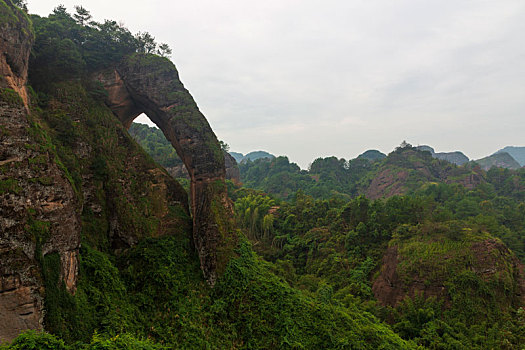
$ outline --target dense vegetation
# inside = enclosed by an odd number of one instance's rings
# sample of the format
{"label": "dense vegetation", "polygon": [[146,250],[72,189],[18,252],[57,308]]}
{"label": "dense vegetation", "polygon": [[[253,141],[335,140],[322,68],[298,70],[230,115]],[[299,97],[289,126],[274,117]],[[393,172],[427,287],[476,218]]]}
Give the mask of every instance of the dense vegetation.
{"label": "dense vegetation", "polygon": [[[518,264],[509,250],[500,256],[497,249],[485,251],[486,246],[501,247],[500,238],[524,260],[524,237],[525,209],[522,202],[491,195],[489,185],[470,192],[460,185],[434,184],[413,195],[373,201],[361,196],[349,201],[338,199],[316,200],[299,190],[291,202],[284,202],[261,193],[239,189],[235,207],[239,224],[245,229],[257,252],[273,264],[273,271],[281,276],[292,286],[320,300],[328,300],[334,304],[349,306],[356,302],[364,308],[390,324],[402,337],[431,348],[518,348],[525,340],[525,326],[519,297]],[[413,299],[406,299],[393,309],[377,302],[377,298],[388,298],[379,291],[372,292],[372,282],[376,280],[383,266],[382,259],[388,246],[398,251],[397,275],[402,286],[401,297],[417,286],[414,281],[420,281],[427,296],[416,294]],[[477,272],[488,263],[483,259],[489,259],[491,268],[497,268],[495,275],[485,276]],[[447,292],[433,294],[434,289],[443,290]],[[485,254],[493,258],[480,258]]]}
{"label": "dense vegetation", "polygon": [[[525,262],[525,207],[523,203],[525,192],[525,171],[493,168],[487,172],[468,164],[461,167],[431,157],[430,153],[404,145],[383,159],[379,156],[373,161],[361,158],[348,161],[333,157],[316,159],[306,172],[283,157],[243,162],[239,165],[244,187],[231,189],[230,195],[234,199],[238,224],[254,244],[254,248],[270,265],[271,269],[293,287],[316,299],[348,307],[355,303],[387,322],[403,337],[429,348],[518,348],[523,343],[525,331],[520,302],[515,296],[519,293],[517,265],[508,265],[515,255]],[[413,287],[410,281],[421,280],[428,290],[445,288],[446,292],[425,297],[417,294],[392,308],[379,302],[372,288],[383,266],[382,260],[388,247],[395,247],[401,261],[397,272],[407,292]],[[394,171],[407,173],[403,183],[405,195],[373,201],[359,195],[371,186],[375,177]],[[501,247],[503,242],[512,249],[490,263],[505,266],[493,278],[476,274],[473,265],[483,264],[479,257],[486,253],[481,247]],[[479,182],[465,182],[472,177],[479,178]],[[489,255],[497,255],[496,251],[488,249]]]}
{"label": "dense vegetation", "polygon": [[102,23],[93,21],[89,12],[81,6],[77,6],[75,15],[69,14],[64,6],[60,5],[47,17],[41,17],[37,15],[30,15],[35,30],[36,38],[30,61],[30,83],[34,88],[45,92],[51,83],[76,78],[85,78],[87,73],[104,68],[113,63],[134,52],[155,53],[162,55],[171,55],[171,49],[165,44],[158,45],[150,34],[145,32],[134,35],[126,28],[112,20],[106,20]]}
{"label": "dense vegetation", "polygon": [[166,168],[177,166],[183,163],[177,154],[174,148],[164,135],[161,130],[157,128],[149,127],[145,124],[133,123],[128,131],[129,133],[141,146],[158,164]]}

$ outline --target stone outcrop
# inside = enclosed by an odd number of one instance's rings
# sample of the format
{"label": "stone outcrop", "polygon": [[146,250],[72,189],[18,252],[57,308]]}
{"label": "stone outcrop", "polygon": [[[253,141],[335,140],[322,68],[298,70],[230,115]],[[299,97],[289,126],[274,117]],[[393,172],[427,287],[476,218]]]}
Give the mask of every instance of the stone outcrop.
{"label": "stone outcrop", "polygon": [[449,303],[445,287],[443,283],[439,283],[427,284],[424,277],[414,276],[408,285],[404,279],[401,279],[397,270],[400,258],[397,245],[388,248],[383,258],[380,274],[374,282],[372,288],[374,295],[381,305],[387,305],[395,307],[408,296],[412,298],[417,295],[421,295],[426,298],[432,297],[445,298],[447,303]]}
{"label": "stone outcrop", "polygon": [[193,219],[193,235],[204,275],[210,285],[214,284],[218,275],[225,267],[233,252],[236,240],[233,228],[231,203],[228,198],[225,183],[225,159],[216,136],[189,93],[180,81],[175,66],[167,59],[152,55],[142,54],[135,54],[121,61],[115,68],[99,73],[96,77],[104,86],[108,92],[107,104],[123,124],[127,128],[139,114],[144,113],[162,130],[167,139],[172,144],[185,165],[191,180],[190,200]]}
{"label": "stone outcrop", "polygon": [[0,106],[0,342],[10,340],[27,328],[41,329],[43,324],[43,291],[44,283],[41,270],[42,264],[47,254],[59,253],[61,262],[60,275],[68,291],[74,293],[76,288],[77,272],[77,258],[80,239],[80,225],[75,191],[58,164],[51,148],[47,145],[41,129],[28,120],[28,98],[26,87],[28,59],[33,38],[30,25],[23,13],[7,1],[1,8],[2,21],[0,27],[2,56],[0,54],[0,87],[2,92]]}

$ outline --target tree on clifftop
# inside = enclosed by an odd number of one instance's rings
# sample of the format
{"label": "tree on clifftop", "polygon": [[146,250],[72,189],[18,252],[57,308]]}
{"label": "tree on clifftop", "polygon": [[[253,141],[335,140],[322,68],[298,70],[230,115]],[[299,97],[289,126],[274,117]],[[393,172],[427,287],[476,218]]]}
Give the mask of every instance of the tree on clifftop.
{"label": "tree on clifftop", "polygon": [[78,24],[82,26],[87,25],[92,17],[89,11],[81,6],[75,6],[76,14],[73,15],[73,16]]}

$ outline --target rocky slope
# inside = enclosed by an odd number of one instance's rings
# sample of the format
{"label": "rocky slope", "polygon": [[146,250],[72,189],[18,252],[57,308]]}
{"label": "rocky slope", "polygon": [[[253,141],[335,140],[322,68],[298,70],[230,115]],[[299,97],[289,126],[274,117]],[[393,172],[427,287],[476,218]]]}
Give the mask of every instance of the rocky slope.
{"label": "rocky slope", "polygon": [[496,152],[497,153],[505,153],[505,152],[511,155],[522,167],[525,166],[525,147],[508,146]]}
{"label": "rocky slope", "polygon": [[55,160],[56,156],[40,133],[39,127],[30,123],[26,110],[21,103],[17,108],[2,102],[0,106],[0,126],[2,133],[0,140],[2,147],[0,175],[0,243],[1,251],[0,278],[0,311],[0,321],[4,326],[0,328],[0,340],[6,340],[16,336],[21,330],[29,328],[41,328],[43,321],[43,282],[40,270],[40,264],[45,255],[55,253],[59,254],[61,263],[60,275],[70,293],[75,292],[77,276],[77,259],[80,237],[79,204],[74,190],[66,175]]}
{"label": "rocky slope", "polygon": [[[26,14],[21,11],[9,1],[0,3],[2,19],[0,22],[0,33],[2,40],[0,43],[0,47],[2,54],[0,57],[0,73],[3,78],[0,84],[3,88],[7,88],[15,91],[22,101],[26,108],[29,102],[28,93],[25,85],[27,81],[29,55],[34,39],[34,35],[31,23],[29,22]],[[6,95],[5,89],[1,94]]]}
{"label": "rocky slope", "polygon": [[494,154],[475,161],[483,170],[488,170],[493,167],[496,167],[510,169],[519,169],[521,166],[510,154],[505,152],[497,153]]}
{"label": "rocky slope", "polygon": [[79,244],[79,231],[78,208],[73,189],[68,180],[54,160],[54,154],[40,141],[38,128],[33,127],[28,118],[27,108],[29,100],[25,85],[27,78],[27,64],[33,37],[32,28],[22,12],[9,3],[1,2],[0,12],[3,19],[0,23],[0,33],[4,39],[0,44],[4,54],[0,56],[0,71],[3,78],[0,83],[0,262],[0,341],[10,340],[25,328],[42,328],[43,320],[43,283],[39,268],[39,262],[44,254],[57,251],[63,263],[60,274],[71,292],[75,290],[77,267],[76,257]]}

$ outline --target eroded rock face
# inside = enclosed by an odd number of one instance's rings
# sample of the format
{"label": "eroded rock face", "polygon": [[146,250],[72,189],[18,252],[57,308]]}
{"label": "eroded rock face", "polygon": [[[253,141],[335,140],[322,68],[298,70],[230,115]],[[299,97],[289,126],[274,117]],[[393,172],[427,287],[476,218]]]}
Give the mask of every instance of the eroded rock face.
{"label": "eroded rock face", "polygon": [[41,327],[41,313],[39,307],[39,303],[35,303],[35,297],[34,292],[29,286],[24,286],[18,276],[10,276],[1,279],[0,290],[0,321],[2,325],[0,328],[0,341],[4,342],[14,339],[22,331],[26,329],[33,329]]}
{"label": "eroded rock face", "polygon": [[141,113],[146,113],[151,120],[160,128],[176,150],[187,170],[191,181],[191,209],[193,216],[193,233],[195,245],[199,254],[202,270],[209,284],[213,285],[233,253],[235,242],[232,217],[232,207],[227,195],[225,183],[225,159],[216,136],[189,93],[180,82],[176,68],[169,60],[153,55],[135,54],[125,59],[113,69],[108,70],[97,75],[98,80],[104,85],[108,92],[108,106],[112,109],[124,126],[129,127],[134,119]]}
{"label": "eroded rock face", "polygon": [[42,262],[47,254],[56,253],[60,254],[62,264],[60,274],[69,292],[74,293],[76,288],[78,265],[77,259],[80,240],[80,223],[76,198],[74,190],[62,171],[55,162],[55,157],[42,144],[35,126],[30,125],[25,107],[13,107],[3,103],[0,107],[0,143],[1,147],[0,160],[3,164],[0,168],[0,287],[0,325],[0,341],[9,340],[25,329],[42,329],[43,287],[41,268]]}
{"label": "eroded rock face", "polygon": [[0,22],[0,73],[3,78],[0,82],[0,87],[13,89],[19,94],[27,109],[28,103],[28,95],[25,86],[27,78],[29,55],[34,39],[31,29],[31,25],[27,20],[22,12],[9,1],[5,1],[6,7],[0,9],[3,18]]}
{"label": "eroded rock face", "polygon": [[79,210],[73,188],[55,160],[55,156],[47,145],[41,129],[31,123],[28,114],[28,95],[26,89],[28,59],[33,40],[30,23],[21,11],[7,1],[0,10],[2,17],[0,24],[0,48],[3,52],[0,56],[0,87],[2,94],[0,107],[0,342],[10,341],[25,329],[43,329],[43,295],[44,285],[41,269],[46,254],[59,253],[61,260],[60,275],[68,291],[75,293],[78,269],[78,250],[80,242],[80,223],[78,215]]}

